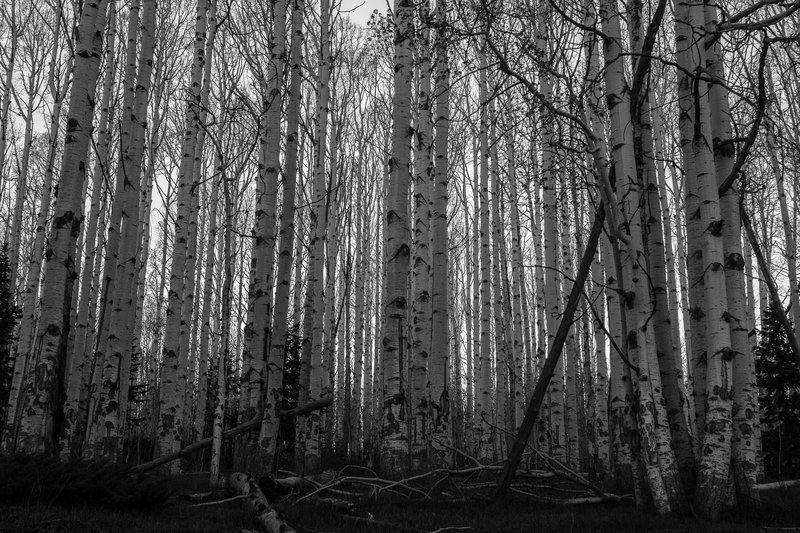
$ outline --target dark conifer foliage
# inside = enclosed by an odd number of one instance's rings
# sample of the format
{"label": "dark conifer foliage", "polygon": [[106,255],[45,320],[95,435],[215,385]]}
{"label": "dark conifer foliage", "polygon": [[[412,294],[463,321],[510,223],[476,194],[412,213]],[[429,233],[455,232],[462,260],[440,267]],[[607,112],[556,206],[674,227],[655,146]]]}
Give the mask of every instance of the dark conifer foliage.
{"label": "dark conifer foliage", "polygon": [[126,466],[92,462],[81,462],[63,463],[56,457],[16,455],[8,457],[0,456],[0,501],[5,504],[88,505],[128,511],[153,511],[161,508],[170,501],[171,490],[160,476],[131,476]]}
{"label": "dark conifer foliage", "polygon": [[755,351],[756,355],[756,372],[760,392],[759,399],[761,418],[764,466],[767,478],[793,478],[800,475],[800,370],[793,358],[786,333],[778,318],[774,308],[770,306],[764,321],[761,340]]}
{"label": "dark conifer foliage", "polygon": [[11,267],[8,255],[8,244],[4,243],[0,251],[0,405],[3,410],[7,404],[13,371],[13,362],[11,349],[14,339],[14,330],[21,313],[19,308],[14,305],[14,297],[10,282]]}

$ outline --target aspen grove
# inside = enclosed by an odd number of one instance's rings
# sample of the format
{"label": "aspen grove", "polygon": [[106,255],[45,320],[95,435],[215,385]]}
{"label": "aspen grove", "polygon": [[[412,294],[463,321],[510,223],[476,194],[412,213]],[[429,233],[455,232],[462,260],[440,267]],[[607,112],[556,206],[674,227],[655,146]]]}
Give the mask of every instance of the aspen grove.
{"label": "aspen grove", "polygon": [[493,486],[496,497],[509,498],[515,478],[556,467],[593,488],[601,500],[628,498],[658,514],[696,515],[717,521],[773,480],[773,433],[790,440],[763,406],[766,387],[756,376],[769,334],[783,337],[789,392],[800,398],[800,289],[796,264],[800,197],[800,2],[775,0],[368,0],[356,20],[354,6],[341,0],[0,0],[0,227],[12,325],[0,341],[0,453],[57,456],[65,464],[83,459],[166,473],[208,471],[212,488],[289,470],[306,480],[332,467],[355,464],[383,481],[473,471]]}

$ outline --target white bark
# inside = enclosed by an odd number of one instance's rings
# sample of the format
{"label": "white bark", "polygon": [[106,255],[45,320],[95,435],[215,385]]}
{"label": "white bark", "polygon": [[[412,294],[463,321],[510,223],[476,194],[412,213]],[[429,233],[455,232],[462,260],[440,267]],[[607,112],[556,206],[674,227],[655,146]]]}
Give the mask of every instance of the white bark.
{"label": "white bark", "polygon": [[[176,451],[180,446],[184,431],[183,425],[184,395],[186,380],[188,347],[181,346],[181,323],[189,318],[182,315],[189,234],[190,210],[195,192],[194,175],[194,160],[200,111],[201,85],[205,55],[205,42],[207,30],[207,20],[208,0],[198,0],[193,56],[189,94],[184,125],[184,133],[181,152],[182,156],[178,178],[177,213],[174,221],[175,235],[170,272],[169,293],[166,313],[161,374],[161,392],[159,400],[159,410],[158,451],[163,454]],[[171,466],[173,473],[179,469],[178,462]]]}
{"label": "white bark", "polygon": [[416,45],[418,55],[417,62],[418,88],[414,151],[413,223],[413,249],[411,277],[410,380],[410,402],[412,414],[410,426],[410,449],[413,472],[421,472],[427,465],[427,455],[429,382],[428,369],[431,346],[432,309],[431,304],[432,279],[431,234],[431,185],[433,170],[432,154],[433,144],[431,108],[433,97],[431,93],[430,6],[428,0],[424,0],[419,8],[421,29],[419,41]]}
{"label": "white bark", "polygon": [[[432,300],[431,353],[429,364],[430,446],[434,455],[431,461],[432,466],[449,465],[449,447],[452,442],[450,384],[448,369],[450,357],[449,303],[450,305],[448,246],[448,184],[450,117],[450,76],[448,52],[449,43],[447,29],[447,5],[445,0],[437,0],[435,17],[439,24],[434,43],[434,73],[435,129],[433,186],[432,235]],[[453,364],[460,365],[460,361],[456,359]],[[460,383],[455,389],[460,391]]]}
{"label": "white bark", "polygon": [[408,218],[408,201],[410,178],[410,158],[411,138],[410,117],[412,66],[413,6],[411,0],[394,0],[395,28],[394,53],[394,92],[392,108],[391,150],[388,162],[389,172],[385,216],[385,291],[383,295],[381,314],[384,320],[381,355],[382,387],[383,402],[381,418],[381,432],[382,438],[380,460],[382,473],[398,475],[406,471],[407,439],[406,393],[403,381],[403,371],[408,333],[406,319],[408,304],[407,283],[410,267],[410,224]]}
{"label": "white bark", "polygon": [[[287,110],[286,149],[284,170],[283,209],[282,207],[279,235],[279,249],[272,337],[267,364],[267,394],[265,399],[262,424],[259,439],[259,444],[265,467],[271,469],[278,451],[277,437],[280,420],[278,413],[283,399],[283,366],[286,349],[286,336],[288,332],[292,261],[295,233],[295,204],[297,167],[299,107],[301,87],[301,44],[303,36],[304,0],[293,0],[292,15],[292,39],[290,65],[291,71]],[[284,62],[276,58],[276,68]]]}
{"label": "white bark", "polygon": [[85,175],[95,89],[106,22],[107,0],[84,3],[76,35],[76,54],[64,149],[58,185],[59,193],[53,210],[54,216],[47,246],[42,293],[54,295],[43,302],[35,348],[25,353],[19,352],[18,357],[32,358],[37,364],[32,370],[37,379],[26,395],[26,409],[21,420],[19,450],[26,453],[55,452],[54,411],[60,400],[57,391],[63,380],[64,371],[62,362],[69,328],[69,307],[72,301],[73,279],[76,274],[75,246],[79,236],[82,217],[81,206],[83,183]]}

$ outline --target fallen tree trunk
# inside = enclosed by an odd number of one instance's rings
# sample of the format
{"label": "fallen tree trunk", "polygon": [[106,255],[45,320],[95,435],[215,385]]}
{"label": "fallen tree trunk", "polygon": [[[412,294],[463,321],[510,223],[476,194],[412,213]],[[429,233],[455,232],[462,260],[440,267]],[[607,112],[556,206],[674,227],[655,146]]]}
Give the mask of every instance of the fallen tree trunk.
{"label": "fallen tree trunk", "polygon": [[[136,466],[131,469],[131,473],[143,473],[175,460],[185,457],[198,450],[210,446],[214,437],[209,437],[198,441],[185,447],[174,453],[162,456],[145,463]],[[332,405],[332,398],[328,397],[289,410],[282,410],[280,414],[282,418],[291,418],[304,415],[308,413]],[[245,422],[240,425],[223,432],[222,439],[225,440],[242,433],[254,430],[259,429],[262,421],[262,416],[260,415]]]}
{"label": "fallen tree trunk", "polygon": [[296,531],[280,517],[277,512],[270,504],[260,489],[257,482],[252,476],[242,473],[235,473],[230,475],[229,480],[229,486],[239,494],[243,496],[247,504],[256,514],[256,518],[265,528],[268,533],[293,533]]}
{"label": "fallen tree trunk", "polygon": [[787,480],[785,481],[780,481],[776,482],[759,484],[753,485],[753,490],[757,491],[770,490],[782,488],[800,487],[800,480]]}

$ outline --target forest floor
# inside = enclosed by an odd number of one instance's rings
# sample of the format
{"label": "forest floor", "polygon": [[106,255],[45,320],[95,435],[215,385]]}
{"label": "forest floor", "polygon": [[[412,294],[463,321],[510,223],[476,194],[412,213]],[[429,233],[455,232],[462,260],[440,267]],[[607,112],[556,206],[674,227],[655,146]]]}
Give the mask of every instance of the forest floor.
{"label": "forest floor", "polygon": [[[390,500],[361,502],[357,506],[359,517],[369,514],[382,523],[358,523],[320,504],[303,502],[293,505],[284,501],[274,505],[299,533],[408,531],[533,532],[703,532],[800,531],[800,489],[783,489],[763,494],[762,500],[769,503],[747,516],[731,516],[728,521],[715,523],[699,519],[655,516],[637,510],[632,503],[618,504],[611,503],[566,506],[515,499],[507,502],[484,500],[461,502]],[[62,507],[44,504],[28,506],[0,506],[0,532],[104,532],[193,533],[261,531],[251,512],[238,500],[217,505],[195,507],[184,501],[149,513],[112,511],[87,507]]]}

